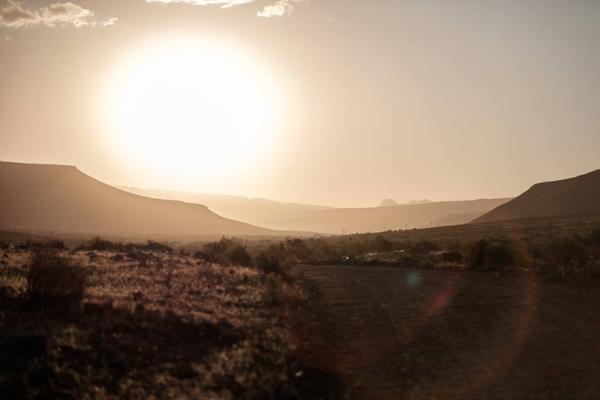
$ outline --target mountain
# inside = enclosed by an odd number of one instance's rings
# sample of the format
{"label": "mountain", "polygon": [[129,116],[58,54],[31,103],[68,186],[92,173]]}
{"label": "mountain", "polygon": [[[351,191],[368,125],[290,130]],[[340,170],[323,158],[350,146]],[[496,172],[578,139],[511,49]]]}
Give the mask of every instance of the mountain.
{"label": "mountain", "polygon": [[191,235],[195,236],[218,235],[274,235],[283,233],[261,228],[219,216],[203,205],[174,201],[153,199],[129,193],[100,182],[71,166],[46,165],[0,162],[0,228],[65,232],[128,235]]}
{"label": "mountain", "polygon": [[380,203],[379,207],[391,207],[400,205],[399,203],[392,199],[385,199]]}
{"label": "mountain", "polygon": [[421,204],[425,204],[432,203],[432,201],[427,199],[422,199],[420,200],[412,200],[407,203],[410,205]]}
{"label": "mountain", "polygon": [[[379,207],[390,207],[395,206],[404,205],[392,199],[385,199],[380,203]],[[410,205],[425,204],[432,203],[432,201],[427,199],[424,199],[420,200],[412,200],[405,204]]]}
{"label": "mountain", "polygon": [[206,205],[211,210],[220,215],[237,220],[264,227],[263,223],[267,221],[301,213],[329,209],[330,207],[309,204],[291,203],[287,203],[258,198],[249,198],[238,196],[172,191],[148,189],[142,189],[130,187],[119,187],[122,189],[129,192],[140,195],[159,199],[176,200]]}
{"label": "mountain", "polygon": [[379,207],[365,208],[335,208],[323,206],[293,203],[284,203],[262,199],[250,199],[242,197],[158,190],[152,190],[123,187],[124,190],[151,197],[166,199],[174,199],[200,203],[206,205],[212,210],[227,217],[276,230],[311,232],[323,234],[337,234],[363,232],[371,232],[400,229],[421,228],[426,227],[465,224],[509,200],[510,199],[491,199],[449,202],[432,202],[428,200],[421,200],[411,204],[399,204],[391,199],[385,200]]}
{"label": "mountain", "polygon": [[487,223],[514,220],[555,217],[579,217],[600,215],[600,169],[587,174],[568,179],[550,182],[538,183],[518,197],[507,203],[474,220],[473,223]]}
{"label": "mountain", "polygon": [[417,228],[458,224],[464,224],[506,202],[511,199],[484,199],[480,200],[443,202],[436,202],[423,204],[365,208],[338,208],[308,211],[285,215],[262,220],[262,225],[270,228],[331,234],[355,233]]}

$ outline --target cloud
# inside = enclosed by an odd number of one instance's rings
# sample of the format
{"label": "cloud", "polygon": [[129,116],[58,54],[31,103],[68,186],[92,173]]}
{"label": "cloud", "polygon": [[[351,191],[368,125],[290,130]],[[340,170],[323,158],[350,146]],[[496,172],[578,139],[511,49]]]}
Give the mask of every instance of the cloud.
{"label": "cloud", "polygon": [[[227,8],[239,5],[255,2],[257,0],[144,0],[148,3],[177,4],[186,4],[199,6],[216,5],[220,6],[222,8]],[[265,6],[262,11],[257,11],[257,16],[267,18],[287,15],[291,14],[294,8],[294,3],[306,2],[309,0],[277,0],[272,4]]]}
{"label": "cloud", "polygon": [[293,7],[288,0],[278,0],[277,2],[271,5],[265,6],[263,10],[258,12],[256,16],[267,18],[288,15],[292,13]]}
{"label": "cloud", "polygon": [[232,7],[238,5],[250,3],[256,0],[144,0],[148,3],[178,4],[187,4],[199,6],[214,5],[218,5],[222,8],[227,8]]}
{"label": "cloud", "polygon": [[44,7],[36,8],[29,8],[20,0],[0,0],[0,27],[17,28],[39,25],[50,27],[74,27],[78,28],[86,26],[95,27],[103,27],[115,24],[119,20],[116,18],[112,18],[106,21],[96,21],[94,12],[79,5],[69,2],[64,2],[54,3]]}

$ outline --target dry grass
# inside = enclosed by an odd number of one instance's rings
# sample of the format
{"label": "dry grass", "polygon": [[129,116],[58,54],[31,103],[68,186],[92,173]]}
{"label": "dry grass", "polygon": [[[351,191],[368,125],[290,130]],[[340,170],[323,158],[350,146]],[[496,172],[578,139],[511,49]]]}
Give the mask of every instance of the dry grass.
{"label": "dry grass", "polygon": [[288,284],[247,267],[218,265],[200,262],[193,257],[167,252],[139,250],[133,254],[117,251],[72,250],[59,253],[57,260],[70,260],[60,265],[80,265],[86,270],[88,287],[83,296],[83,309],[74,315],[52,307],[31,307],[27,300],[27,278],[32,256],[27,250],[0,250],[0,301],[10,307],[0,308],[0,398],[93,398],[98,399],[209,398],[318,398],[320,372],[306,372],[290,351],[281,317],[288,301],[298,295]]}

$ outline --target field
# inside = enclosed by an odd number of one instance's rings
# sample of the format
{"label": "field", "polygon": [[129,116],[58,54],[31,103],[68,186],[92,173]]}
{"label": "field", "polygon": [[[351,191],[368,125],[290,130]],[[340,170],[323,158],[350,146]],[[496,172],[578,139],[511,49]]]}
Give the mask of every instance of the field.
{"label": "field", "polygon": [[343,236],[254,240],[226,238],[210,242],[115,242],[100,238],[48,237],[3,231],[0,238],[0,398],[56,398],[145,399],[149,398],[290,399],[380,398],[429,399],[595,398],[600,386],[600,341],[597,334],[600,326],[595,310],[600,309],[600,221],[570,219],[496,225],[473,225]]}
{"label": "field", "polygon": [[[52,250],[50,256],[69,261],[86,275],[86,289],[80,301],[65,292],[50,295],[31,283],[32,250],[10,246],[0,252],[0,398],[88,398],[92,399],[211,398],[319,398],[314,392],[327,393],[328,377],[300,363],[290,344],[295,341],[285,322],[288,305],[301,300],[302,294],[293,284],[284,282],[280,277],[245,267],[216,265],[172,252],[142,249],[125,251],[73,250]],[[63,270],[62,275],[44,275],[48,286],[57,278],[63,291],[74,285]]]}

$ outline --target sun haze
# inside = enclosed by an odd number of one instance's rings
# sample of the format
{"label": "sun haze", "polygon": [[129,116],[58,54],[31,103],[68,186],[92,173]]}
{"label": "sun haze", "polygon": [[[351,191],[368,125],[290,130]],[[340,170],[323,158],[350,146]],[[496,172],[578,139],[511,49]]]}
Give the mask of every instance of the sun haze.
{"label": "sun haze", "polygon": [[598,53],[600,3],[584,1],[504,2],[434,1],[274,1],[91,1],[60,8],[42,0],[29,2],[0,2],[0,88],[0,160],[76,165],[83,171],[113,185],[249,196],[335,206],[373,206],[390,197],[402,203],[413,199],[458,200],[515,196],[536,182],[574,176],[597,168],[600,145],[598,103],[600,60]]}
{"label": "sun haze", "polygon": [[105,88],[104,107],[108,146],[114,146],[124,159],[132,159],[150,171],[154,169],[173,176],[210,176],[214,178],[230,177],[245,168],[257,168],[260,161],[275,149],[279,138],[282,101],[277,88],[266,71],[260,70],[255,60],[234,48],[223,43],[174,36],[166,38],[160,37],[153,39],[140,49],[135,49],[129,57],[118,64],[114,75]]}

